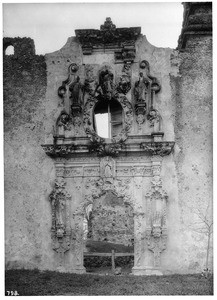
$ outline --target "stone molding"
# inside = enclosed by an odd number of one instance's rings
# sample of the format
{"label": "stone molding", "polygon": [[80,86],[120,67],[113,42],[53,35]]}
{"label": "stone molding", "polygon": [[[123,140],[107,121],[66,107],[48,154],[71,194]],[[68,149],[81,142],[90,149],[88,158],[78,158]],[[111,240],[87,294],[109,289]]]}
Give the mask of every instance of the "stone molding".
{"label": "stone molding", "polygon": [[82,144],[65,144],[55,145],[57,144],[49,145],[42,145],[42,147],[48,156],[57,157],[67,157],[71,155],[76,155],[80,153],[85,153],[92,152],[96,153],[100,156],[117,156],[121,153],[128,152],[128,153],[137,151],[143,154],[147,154],[164,156],[169,155],[172,151],[174,147],[175,142],[145,142],[138,144],[134,144],[135,148],[131,150],[131,144],[121,143],[108,143],[100,141],[95,141],[86,145]]}

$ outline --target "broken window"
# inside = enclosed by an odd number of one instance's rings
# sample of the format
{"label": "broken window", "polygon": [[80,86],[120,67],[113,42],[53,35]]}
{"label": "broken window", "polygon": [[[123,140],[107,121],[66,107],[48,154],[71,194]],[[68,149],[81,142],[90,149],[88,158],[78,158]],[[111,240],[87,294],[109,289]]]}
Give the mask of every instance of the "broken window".
{"label": "broken window", "polygon": [[93,123],[94,129],[99,136],[105,138],[113,138],[117,136],[121,131],[122,130],[123,118],[123,111],[122,107],[118,101],[113,99],[109,100],[107,100],[103,99],[98,102],[95,107],[93,117]]}

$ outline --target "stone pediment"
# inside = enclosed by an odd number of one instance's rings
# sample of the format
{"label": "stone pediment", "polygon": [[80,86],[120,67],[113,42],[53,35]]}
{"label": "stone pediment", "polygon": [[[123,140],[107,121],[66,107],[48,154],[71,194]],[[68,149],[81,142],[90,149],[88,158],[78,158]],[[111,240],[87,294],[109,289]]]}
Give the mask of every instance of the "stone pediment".
{"label": "stone pediment", "polygon": [[112,49],[117,48],[130,47],[128,46],[134,47],[136,39],[138,38],[141,33],[141,27],[120,28],[116,28],[116,27],[112,22],[110,18],[106,18],[104,25],[101,25],[100,30],[96,29],[79,29],[75,30],[75,34],[79,41],[82,46],[83,54],[91,54],[94,49]]}

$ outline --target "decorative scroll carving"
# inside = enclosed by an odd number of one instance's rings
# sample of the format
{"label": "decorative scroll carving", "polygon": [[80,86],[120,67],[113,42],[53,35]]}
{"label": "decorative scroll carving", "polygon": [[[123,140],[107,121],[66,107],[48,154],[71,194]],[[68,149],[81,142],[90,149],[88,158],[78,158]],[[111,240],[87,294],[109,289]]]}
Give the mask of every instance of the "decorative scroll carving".
{"label": "decorative scroll carving", "polygon": [[58,94],[62,99],[66,94],[67,90],[67,86],[69,86],[74,81],[76,76],[75,74],[78,70],[79,67],[78,67],[76,63],[72,63],[68,68],[68,74],[69,74],[67,79],[66,80],[62,82],[62,84],[58,89]]}
{"label": "decorative scroll carving", "polygon": [[148,152],[153,155],[158,155],[162,156],[169,155],[173,149],[175,143],[173,142],[144,142],[146,143],[141,143],[140,147],[145,151]]}
{"label": "decorative scroll carving", "polygon": [[81,29],[75,30],[75,34],[82,46],[83,54],[85,55],[89,55],[96,49],[110,49],[113,47],[119,47],[118,53],[122,53],[122,49],[126,48],[126,50],[130,51],[130,45],[132,52],[132,48],[135,49],[135,41],[139,36],[141,31],[141,27],[123,28],[118,28],[112,23],[111,18],[106,18],[104,25],[101,25],[100,30],[86,29]]}
{"label": "decorative scroll carving", "polygon": [[151,183],[151,187],[150,191],[146,194],[147,206],[148,219],[147,221],[146,236],[148,249],[154,253],[154,267],[160,268],[160,253],[166,249],[167,231],[166,217],[167,201],[168,197],[166,193],[162,188],[162,181],[159,175],[159,171],[156,171],[158,175],[153,177],[153,179]]}
{"label": "decorative scroll carving", "polygon": [[70,225],[70,214],[69,201],[71,200],[71,196],[67,192],[65,188],[66,183],[63,179],[55,180],[55,186],[52,192],[49,197],[51,202],[52,210],[52,225],[51,230],[52,234],[51,235],[53,242],[53,248],[56,252],[60,254],[63,261],[63,254],[70,249],[71,228]]}

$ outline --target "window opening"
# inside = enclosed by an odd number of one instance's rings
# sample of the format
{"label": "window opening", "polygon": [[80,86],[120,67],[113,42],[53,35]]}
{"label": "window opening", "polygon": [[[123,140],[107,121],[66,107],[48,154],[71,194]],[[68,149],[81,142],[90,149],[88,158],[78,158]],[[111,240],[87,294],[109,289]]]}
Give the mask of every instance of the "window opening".
{"label": "window opening", "polygon": [[7,47],[5,51],[5,54],[8,55],[14,55],[14,47],[11,45]]}
{"label": "window opening", "polygon": [[94,129],[98,135],[104,138],[113,138],[121,132],[122,126],[123,111],[121,106],[117,100],[100,100],[95,107],[93,119]]}

